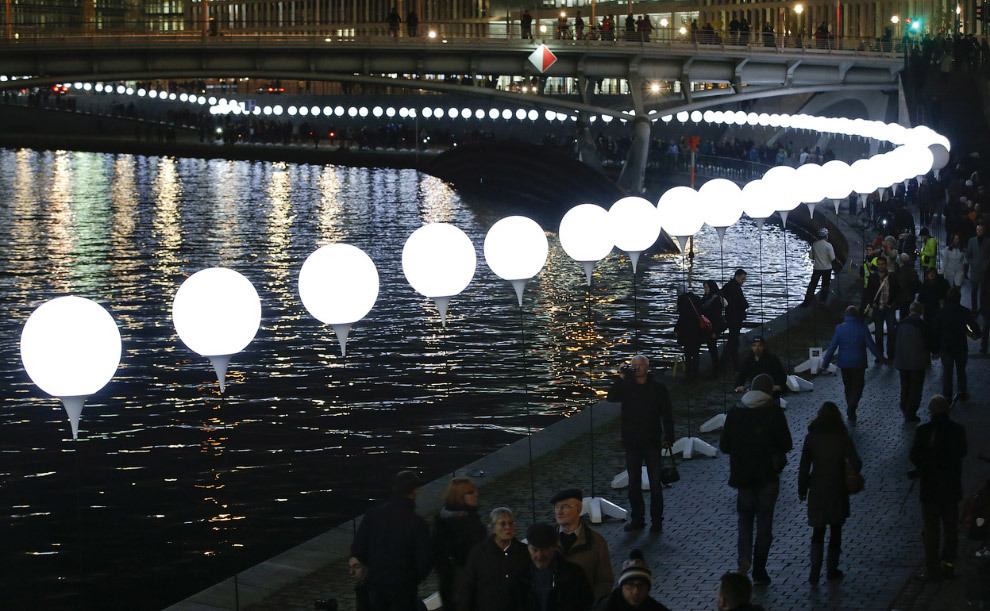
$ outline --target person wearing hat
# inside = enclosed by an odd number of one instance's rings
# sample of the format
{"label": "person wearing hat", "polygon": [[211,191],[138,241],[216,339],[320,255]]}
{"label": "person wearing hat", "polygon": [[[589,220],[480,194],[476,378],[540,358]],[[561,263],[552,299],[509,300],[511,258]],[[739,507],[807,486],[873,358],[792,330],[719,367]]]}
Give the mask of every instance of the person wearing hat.
{"label": "person wearing hat", "polygon": [[630,553],[629,559],[623,563],[618,585],[610,595],[599,600],[594,607],[595,611],[625,611],[629,609],[638,609],[644,611],[669,611],[668,607],[654,600],[649,593],[652,586],[652,573],[644,558],[642,551],[634,548]]}
{"label": "person wearing hat", "polygon": [[591,587],[580,567],[564,558],[560,550],[557,533],[553,526],[545,523],[535,523],[528,528],[526,535],[529,562],[514,574],[510,589],[513,611],[590,611],[594,599]]}
{"label": "person wearing hat", "polygon": [[549,501],[553,505],[557,526],[557,535],[559,547],[563,557],[581,568],[591,588],[596,600],[608,594],[613,587],[614,579],[608,544],[604,537],[590,528],[581,518],[583,503],[583,492],[578,489],[566,489],[553,496]]}
{"label": "person wearing hat", "polygon": [[810,254],[813,262],[813,273],[806,291],[805,298],[802,305],[806,306],[814,303],[815,290],[821,280],[821,290],[818,296],[819,302],[824,305],[827,299],[830,285],[833,266],[836,258],[833,246],[828,241],[828,229],[823,227],[817,231],[817,238],[811,246]]}
{"label": "person wearing hat", "polygon": [[744,392],[749,384],[760,374],[768,374],[773,381],[773,393],[780,393],[786,385],[786,372],[779,357],[766,349],[765,341],[762,336],[756,335],[751,338],[751,351],[742,362],[736,377],[734,385],[737,392]]}
{"label": "person wearing hat", "polygon": [[746,311],[749,305],[742,290],[742,286],[747,278],[747,273],[743,268],[738,268],[731,279],[723,285],[721,293],[727,304],[725,308],[725,320],[728,330],[727,340],[722,354],[728,357],[734,371],[739,367],[739,335],[746,316]]}
{"label": "person wearing hat", "polygon": [[[793,444],[786,418],[780,404],[772,397],[773,381],[769,375],[761,374],[754,378],[750,390],[728,411],[719,443],[719,449],[730,457],[729,485],[737,490],[738,533],[737,552],[739,572],[745,574],[752,566],[754,583],[770,583],[770,578],[766,569],[772,538],[772,525],[775,505],[779,492],[779,475],[786,463],[786,456]],[[753,541],[754,519],[756,523],[756,535],[755,548]]]}
{"label": "person wearing hat", "polygon": [[425,520],[415,512],[415,501],[420,485],[416,472],[405,470],[395,476],[389,501],[369,511],[361,521],[351,547],[351,554],[368,569],[365,581],[372,610],[415,611],[419,602],[417,588],[432,569],[429,528]]}
{"label": "person wearing hat", "polygon": [[625,527],[626,531],[642,529],[645,525],[645,506],[642,490],[642,467],[645,463],[650,484],[650,506],[651,530],[658,533],[662,530],[663,514],[663,492],[660,477],[662,448],[670,448],[674,441],[672,406],[668,390],[665,385],[653,379],[648,373],[649,362],[644,355],[636,355],[630,361],[628,367],[633,371],[619,370],[619,379],[614,382],[607,395],[608,402],[621,402],[621,439],[625,454],[629,485],[630,521]]}
{"label": "person wearing hat", "polygon": [[859,310],[854,306],[847,306],[844,321],[836,326],[832,339],[822,359],[821,369],[827,368],[837,349],[836,365],[840,368],[847,406],[846,413],[850,424],[855,424],[857,407],[865,386],[865,372],[867,365],[867,347],[880,363],[884,360],[883,356],[865,324],[859,319]]}

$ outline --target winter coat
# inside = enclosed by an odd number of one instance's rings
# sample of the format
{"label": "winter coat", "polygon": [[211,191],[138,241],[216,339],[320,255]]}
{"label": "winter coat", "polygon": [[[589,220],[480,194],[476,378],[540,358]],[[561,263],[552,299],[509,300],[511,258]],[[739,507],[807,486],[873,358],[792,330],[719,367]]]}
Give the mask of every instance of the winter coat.
{"label": "winter coat", "polygon": [[664,440],[672,444],[674,440],[674,431],[672,415],[672,404],[667,387],[650,377],[641,385],[629,376],[625,380],[621,379],[617,380],[608,392],[607,400],[611,402],[621,402],[621,438],[623,447],[641,449],[660,446]]}
{"label": "winter coat", "polygon": [[887,278],[889,298],[888,307],[894,305],[896,299],[898,294],[898,288],[897,278],[893,272],[888,270],[886,276],[881,277],[879,273],[875,272],[870,275],[863,293],[861,304],[861,311],[868,303],[878,307],[882,294],[880,288],[884,278]]}
{"label": "winter coat", "polygon": [[968,352],[968,347],[966,332],[967,325],[977,326],[971,311],[960,304],[950,302],[943,306],[936,317],[931,334],[933,352],[954,354]]}
{"label": "winter coat", "polygon": [[700,312],[708,318],[712,324],[712,332],[716,337],[722,333],[727,327],[725,320],[724,313],[725,300],[719,295],[713,292],[710,292],[702,298]]}
{"label": "winter coat", "polygon": [[734,488],[757,488],[779,479],[779,472],[775,465],[775,459],[781,468],[784,463],[779,459],[793,448],[792,440],[785,415],[779,403],[768,394],[761,391],[750,391],[745,393],[739,402],[729,410],[723,428],[718,449],[730,456],[730,466],[729,485]]}
{"label": "winter coat", "polygon": [[927,237],[920,252],[921,264],[923,268],[935,267],[935,258],[937,250],[937,240],[933,237]]}
{"label": "winter coat", "polygon": [[493,536],[489,536],[486,540],[475,546],[469,553],[456,594],[457,608],[467,611],[504,611],[512,607],[511,588],[512,577],[530,562],[526,545],[513,538],[508,548],[503,550],[496,544]]}
{"label": "winter coat", "polygon": [[909,456],[912,463],[918,468],[920,480],[920,502],[925,503],[936,503],[962,500],[962,460],[967,452],[967,442],[965,429],[959,424],[951,420],[948,414],[939,414],[932,417],[930,422],[918,426]]}
{"label": "winter coat", "polygon": [[611,590],[614,584],[614,576],[611,564],[609,550],[607,542],[602,535],[592,530],[586,523],[582,523],[577,540],[566,552],[562,552],[565,560],[581,567],[587,580],[591,587],[595,600],[607,595]]}
{"label": "winter coat", "polygon": [[965,276],[965,271],[966,257],[965,253],[962,249],[952,248],[948,248],[943,251],[942,257],[943,267],[943,274],[946,280],[953,286],[962,287]]}
{"label": "winter coat", "polygon": [[[553,587],[549,595],[546,611],[590,611],[594,598],[590,585],[580,567],[563,559],[558,554],[552,566],[553,574],[552,582]],[[542,607],[534,589],[534,575],[536,570],[531,561],[514,574],[510,590],[513,603],[509,609],[516,611],[540,611]]]}
{"label": "winter coat", "polygon": [[779,386],[783,389],[786,385],[786,372],[779,357],[769,351],[765,351],[760,359],[756,359],[755,355],[751,352],[745,356],[740,366],[735,382],[736,387],[748,385],[756,376],[762,374],[770,375],[775,386]]}
{"label": "winter coat", "polygon": [[877,359],[883,358],[867,328],[856,316],[846,316],[843,322],[836,326],[832,339],[822,359],[822,368],[827,367],[836,349],[839,349],[835,364],[840,368],[867,368],[867,358],[866,351],[868,347]]}
{"label": "winter coat", "polygon": [[429,574],[432,564],[429,527],[425,520],[416,513],[414,501],[406,497],[393,496],[388,502],[369,511],[359,525],[350,552],[368,568],[366,583],[370,586],[384,587],[393,586],[403,588],[415,587]]}
{"label": "winter coat", "polygon": [[804,441],[799,468],[798,489],[800,497],[807,495],[808,511],[808,525],[814,528],[821,528],[831,524],[841,524],[850,516],[849,495],[846,489],[845,478],[846,460],[858,470],[862,468],[862,462],[850,437],[846,431],[838,427],[830,428],[825,425],[819,425],[811,428]]}
{"label": "winter coat", "polygon": [[912,314],[898,324],[896,330],[895,352],[893,356],[895,368],[899,370],[914,371],[926,369],[930,363],[930,348],[928,339],[930,335],[926,326],[919,316]]}
{"label": "winter coat", "polygon": [[460,581],[463,568],[473,547],[486,537],[486,529],[479,519],[477,507],[464,505],[450,507],[445,505],[435,518],[432,542],[435,566],[437,571],[439,590],[444,606],[449,609],[454,607],[454,597]]}
{"label": "winter coat", "polygon": [[696,294],[689,292],[678,296],[677,307],[678,316],[674,329],[678,344],[687,347],[697,347],[707,342],[709,335],[701,329],[698,317],[702,312],[701,302]]}
{"label": "winter coat", "polygon": [[934,282],[926,278],[922,285],[918,295],[918,300],[924,307],[924,318],[925,322],[934,321],[935,316],[941,308],[942,302],[945,298],[950,287],[945,278],[941,276],[936,276]]}
{"label": "winter coat", "polygon": [[669,611],[668,607],[660,603],[649,597],[645,600],[641,606],[634,608],[625,601],[620,587],[614,589],[610,595],[599,600],[594,607],[594,611],[634,611]]}
{"label": "winter coat", "polygon": [[900,266],[895,273],[897,290],[896,295],[892,295],[893,304],[898,307],[909,305],[913,301],[915,296],[920,288],[921,283],[918,274],[910,263]]}
{"label": "winter coat", "polygon": [[967,244],[966,251],[966,256],[969,267],[969,278],[976,279],[982,278],[984,272],[990,263],[990,236],[985,235],[982,239],[977,236],[970,238]]}
{"label": "winter coat", "polygon": [[742,285],[733,278],[726,282],[720,291],[727,302],[725,309],[725,320],[729,329],[736,329],[740,328],[746,316],[746,311],[749,305],[742,291]]}
{"label": "winter coat", "polygon": [[812,244],[811,249],[811,256],[814,270],[824,271],[832,269],[835,258],[835,254],[833,246],[826,239],[819,239]]}

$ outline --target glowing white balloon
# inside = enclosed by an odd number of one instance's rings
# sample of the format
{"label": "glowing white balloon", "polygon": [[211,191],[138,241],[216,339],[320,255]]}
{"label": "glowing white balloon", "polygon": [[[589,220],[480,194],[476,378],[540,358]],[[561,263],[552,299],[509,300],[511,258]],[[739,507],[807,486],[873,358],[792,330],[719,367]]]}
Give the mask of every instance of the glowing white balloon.
{"label": "glowing white balloon", "polygon": [[776,210],[776,203],[771,191],[772,187],[761,179],[748,182],[741,190],[741,205],[745,214],[756,222],[758,229],[762,229],[765,219],[773,214]]}
{"label": "glowing white balloon", "polygon": [[219,267],[200,270],[185,280],[176,292],[172,309],[173,324],[181,340],[193,351],[208,358],[215,369],[221,392],[225,391],[225,376],[231,357],[245,348],[256,335],[261,319],[261,304],[257,291],[248,279],[234,270]]}
{"label": "glowing white balloon", "polygon": [[656,242],[660,234],[660,226],[657,220],[655,206],[647,200],[639,197],[626,197],[616,201],[609,209],[609,215],[612,219],[612,226],[616,246],[629,254],[633,269],[635,275],[639,255]]}
{"label": "glowing white balloon", "polygon": [[366,316],[376,302],[379,291],[379,276],[375,265],[368,255],[358,248],[347,244],[330,244],[315,251],[306,259],[299,273],[298,286],[301,301],[309,313],[321,322],[332,326],[339,341],[342,356],[346,356],[346,343],[351,325]]}
{"label": "glowing white balloon", "polygon": [[939,143],[934,143],[927,146],[933,155],[933,162],[932,167],[935,171],[936,179],[938,176],[939,171],[947,165],[949,161],[949,153],[946,147]]}
{"label": "glowing white balloon", "polygon": [[852,190],[852,174],[851,167],[843,161],[839,160],[832,160],[822,165],[823,182],[825,187],[824,193],[825,199],[832,199],[836,216],[839,212],[839,207],[842,200],[849,196]]}
{"label": "glowing white balloon", "polygon": [[78,437],[78,424],[85,399],[100,390],[111,380],[119,365],[121,354],[121,337],[113,318],[102,306],[88,299],[68,296],[52,299],[39,306],[30,316],[22,329],[20,345],[22,362],[31,380],[45,392],[60,399],[69,417],[73,439]]}
{"label": "glowing white balloon", "polygon": [[411,234],[403,246],[402,259],[403,272],[410,285],[419,293],[434,300],[440,314],[442,325],[446,327],[446,314],[450,298],[458,294],[468,286],[476,270],[477,256],[470,238],[456,226],[445,223],[435,223],[422,226]]}
{"label": "glowing white balloon", "polygon": [[487,264],[498,277],[511,282],[516,292],[519,305],[522,306],[523,292],[526,280],[536,276],[542,269],[548,258],[549,246],[545,231],[534,220],[521,216],[510,216],[500,220],[493,225],[486,235],[483,250]]}
{"label": "glowing white balloon", "polygon": [[812,163],[807,163],[797,168],[795,175],[796,196],[807,205],[809,212],[809,216],[813,219],[816,204],[824,198],[824,193],[825,187],[822,166]]}
{"label": "glowing white balloon", "polygon": [[614,231],[612,218],[603,207],[593,204],[581,204],[569,209],[560,222],[558,237],[564,250],[570,258],[582,264],[585,270],[587,281],[590,287],[593,264],[608,255],[614,246]]}
{"label": "glowing white balloon", "polygon": [[715,228],[722,242],[726,229],[737,222],[742,214],[742,193],[740,188],[733,182],[726,179],[717,178],[707,181],[698,191],[704,214],[704,222]]}
{"label": "glowing white balloon", "polygon": [[767,171],[762,179],[770,188],[768,192],[774,204],[775,210],[780,213],[783,225],[786,225],[787,217],[790,211],[797,207],[802,202],[796,194],[797,188],[795,181],[796,169],[786,166],[777,166]]}
{"label": "glowing white balloon", "polygon": [[700,230],[704,222],[701,213],[701,201],[697,191],[685,186],[677,186],[666,191],[661,197],[657,205],[657,215],[661,228],[671,236],[676,237],[683,251],[686,247],[688,238]]}

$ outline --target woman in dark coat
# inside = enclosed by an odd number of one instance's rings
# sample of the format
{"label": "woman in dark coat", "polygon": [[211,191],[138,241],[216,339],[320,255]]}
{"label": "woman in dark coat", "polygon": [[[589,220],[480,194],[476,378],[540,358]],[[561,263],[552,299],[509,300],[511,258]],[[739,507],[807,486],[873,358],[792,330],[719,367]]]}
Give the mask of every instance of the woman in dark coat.
{"label": "woman in dark coat", "polygon": [[463,610],[480,611],[505,611],[513,606],[511,587],[512,577],[529,562],[530,557],[526,545],[515,539],[515,517],[513,511],[505,507],[499,507],[491,511],[489,525],[492,535],[471,549],[461,576],[456,595],[457,607]]}
{"label": "woman in dark coat", "polygon": [[686,380],[696,380],[699,370],[699,354],[701,344],[706,342],[709,334],[704,332],[699,322],[699,316],[701,312],[701,301],[694,292],[686,292],[679,296],[677,302],[677,309],[678,317],[674,328],[678,343],[684,348]]}
{"label": "woman in dark coat", "polygon": [[448,486],[444,496],[444,505],[434,521],[433,537],[434,565],[437,571],[439,591],[444,610],[456,610],[455,595],[457,585],[471,549],[485,538],[485,529],[478,516],[478,490],[469,478],[453,478]]}
{"label": "woman in dark coat", "polygon": [[824,542],[826,526],[830,529],[827,563],[827,580],[841,579],[844,573],[837,568],[841,551],[841,527],[850,514],[849,497],[846,487],[845,475],[847,461],[859,472],[862,464],[837,405],[832,402],[825,402],[818,411],[816,417],[809,425],[802,452],[798,477],[799,499],[808,501],[808,523],[813,529],[811,549],[811,570],[809,580],[812,584],[818,584],[824,552]]}
{"label": "woman in dark coat", "polygon": [[727,327],[723,314],[725,303],[716,281],[711,279],[704,282],[704,295],[702,299],[700,312],[708,318],[712,325],[712,331],[706,342],[712,361],[712,377],[717,377],[720,369],[717,342],[720,335]]}

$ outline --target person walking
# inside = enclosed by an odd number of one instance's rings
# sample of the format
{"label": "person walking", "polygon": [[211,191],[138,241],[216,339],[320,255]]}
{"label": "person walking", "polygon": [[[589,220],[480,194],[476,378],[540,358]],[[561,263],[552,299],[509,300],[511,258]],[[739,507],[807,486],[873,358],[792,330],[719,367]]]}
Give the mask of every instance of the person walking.
{"label": "person walking", "polygon": [[923,307],[922,319],[930,332],[932,326],[937,315],[945,301],[950,285],[943,276],[939,275],[934,268],[928,268],[925,273],[925,276],[918,294],[918,300]]}
{"label": "person walking", "polygon": [[809,583],[818,584],[823,562],[826,526],[830,531],[826,563],[828,580],[842,579],[844,573],[838,568],[841,551],[841,532],[843,524],[850,514],[849,496],[845,481],[847,467],[860,471],[862,463],[854,444],[844,424],[838,407],[835,403],[826,401],[819,409],[814,420],[808,425],[808,432],[803,445],[799,468],[798,483],[799,501],[808,503],[808,523],[813,529],[810,553],[810,566]]}
{"label": "person walking", "polygon": [[529,561],[513,575],[511,587],[512,604],[505,609],[513,611],[586,611],[591,609],[594,599],[591,587],[580,567],[564,558],[560,550],[555,529],[547,523],[537,523],[530,526],[526,533]]}
{"label": "person walking", "polygon": [[[921,401],[926,372],[930,364],[930,332],[922,319],[923,305],[916,301],[909,306],[909,315],[901,321],[897,328],[897,340],[895,344],[894,367],[898,370],[900,378],[900,407],[905,423],[921,422],[917,414]],[[928,271],[935,271],[931,267]]]}
{"label": "person walking", "polygon": [[921,268],[923,274],[929,269],[936,269],[936,256],[938,248],[937,239],[931,236],[927,227],[922,227],[919,233],[919,237],[922,244],[919,250]]}
{"label": "person walking", "polygon": [[533,18],[527,8],[523,13],[520,19],[521,29],[521,38],[533,40],[532,27]]}
{"label": "person walking", "polygon": [[392,496],[389,501],[369,511],[359,525],[351,549],[351,554],[367,568],[366,582],[372,611],[415,611],[419,602],[417,588],[430,572],[432,564],[429,528],[425,520],[415,512],[415,501],[420,484],[416,472],[405,470],[395,476],[392,487]]}
{"label": "person walking", "polygon": [[[896,282],[897,292],[893,299],[899,320],[904,320],[907,316],[910,305],[914,300],[920,288],[921,283],[910,257],[907,253],[901,253],[899,256],[900,265],[894,273]],[[896,328],[894,334],[896,338]]]}
{"label": "person walking", "polygon": [[926,571],[920,577],[926,581],[938,581],[944,577],[954,577],[954,565],[958,547],[958,517],[959,503],[962,498],[962,460],[967,452],[967,441],[965,429],[949,417],[950,403],[944,395],[936,395],[929,401],[930,421],[918,427],[909,457],[917,469],[916,473],[920,481],[920,498],[923,524],[922,537],[924,546]]}
{"label": "person walking", "polygon": [[973,311],[979,311],[979,296],[982,280],[986,270],[990,265],[990,239],[986,235],[986,222],[980,222],[976,228],[976,235],[968,240],[966,249],[967,267],[967,273],[970,280],[971,294],[971,307]]}
{"label": "person walking", "polygon": [[960,287],[963,285],[966,274],[966,253],[959,234],[953,234],[950,243],[943,252],[942,256],[943,268],[943,275],[950,285]]}
{"label": "person walking", "polygon": [[644,558],[642,551],[634,548],[630,553],[629,559],[624,562],[617,586],[610,595],[601,599],[594,607],[595,611],[627,611],[631,609],[638,609],[644,611],[670,611],[667,607],[650,597],[650,590],[652,586],[652,573]]}
{"label": "person walking", "polygon": [[492,510],[489,519],[490,536],[472,549],[469,554],[462,574],[463,578],[458,587],[456,598],[458,608],[471,611],[504,611],[511,608],[512,602],[510,587],[512,576],[528,563],[529,557],[526,546],[515,538],[515,515],[509,508],[499,507]]}
{"label": "person walking", "polygon": [[407,36],[413,38],[418,37],[419,19],[418,14],[414,8],[408,12],[406,22]]}
{"label": "person walking", "polygon": [[390,34],[393,37],[398,37],[401,20],[400,16],[396,7],[393,6],[387,17],[387,22]]}
{"label": "person walking", "polygon": [[850,424],[855,424],[857,408],[865,386],[865,372],[867,365],[867,348],[871,351],[879,362],[884,361],[883,357],[866,326],[859,318],[859,310],[854,306],[847,306],[843,322],[836,326],[832,339],[822,359],[822,369],[827,368],[836,350],[838,350],[836,362],[841,372],[847,406],[846,413]]}
{"label": "person walking", "polygon": [[[771,543],[773,539],[772,528],[775,505],[779,492],[779,474],[786,463],[786,455],[792,448],[792,441],[785,415],[778,401],[773,398],[773,380],[769,375],[761,374],[753,380],[750,391],[743,395],[739,402],[728,411],[719,443],[719,449],[730,456],[729,485],[737,490],[738,529],[737,534],[737,559],[740,573],[746,574],[752,565],[754,583],[768,584],[771,580],[766,569]],[[754,519],[756,523],[756,540],[754,548],[753,539]]]}
{"label": "person walking", "polygon": [[749,304],[742,290],[742,286],[748,277],[745,269],[739,268],[735,272],[732,278],[723,285],[721,293],[727,303],[725,307],[725,320],[728,330],[728,334],[723,354],[728,357],[734,371],[738,369],[739,363],[739,337]]}
{"label": "person walking", "polygon": [[558,527],[557,534],[559,548],[564,559],[579,566],[591,588],[595,600],[607,595],[612,589],[614,582],[614,575],[611,564],[608,543],[602,535],[592,529],[581,519],[583,493],[578,489],[566,489],[553,496],[550,500]]}
{"label": "person walking", "polygon": [[952,287],[947,294],[945,304],[937,316],[932,331],[932,351],[939,354],[942,365],[942,394],[946,397],[953,397],[953,370],[955,369],[960,400],[965,401],[969,398],[966,368],[968,359],[968,349],[967,334],[979,333],[979,327],[969,309],[961,305],[961,292],[958,287]]}
{"label": "person walking", "polygon": [[473,547],[485,538],[485,529],[478,516],[478,505],[479,497],[477,488],[469,478],[459,477],[451,480],[444,494],[443,506],[435,518],[432,542],[434,557],[434,563],[437,573],[439,594],[445,611],[456,611],[455,592],[457,591],[468,556]]}
{"label": "person walking", "polygon": [[821,290],[818,296],[819,303],[824,305],[827,299],[835,257],[834,249],[828,241],[828,229],[823,227],[818,230],[816,239],[811,246],[810,253],[813,264],[813,273],[808,285],[802,306],[806,306],[814,304],[815,293],[820,279],[821,283]]}
{"label": "person walking", "polygon": [[707,340],[707,346],[712,362],[712,377],[717,378],[720,372],[720,362],[717,343],[719,337],[726,328],[724,310],[726,302],[722,296],[716,281],[710,279],[703,282],[704,294],[701,301],[701,313],[707,317],[711,324],[712,328]]}
{"label": "person walking", "polygon": [[653,379],[649,374],[649,361],[644,355],[636,355],[629,361],[628,370],[623,366],[618,373],[620,379],[614,382],[607,395],[607,401],[621,403],[620,421],[622,445],[624,449],[629,483],[630,522],[623,529],[629,531],[645,528],[645,505],[642,492],[642,467],[645,463],[650,486],[650,506],[651,532],[662,532],[663,516],[663,492],[660,476],[662,450],[670,448],[674,440],[672,405],[668,390],[665,385]]}
{"label": "person walking", "polygon": [[861,308],[864,313],[868,314],[868,310],[872,310],[872,315],[866,315],[874,324],[874,337],[877,348],[881,353],[880,360],[883,360],[884,330],[887,330],[887,356],[892,355],[895,341],[894,328],[896,324],[896,319],[893,299],[898,292],[896,279],[888,269],[887,259],[881,256],[877,260],[877,268],[870,276],[863,294]]}

